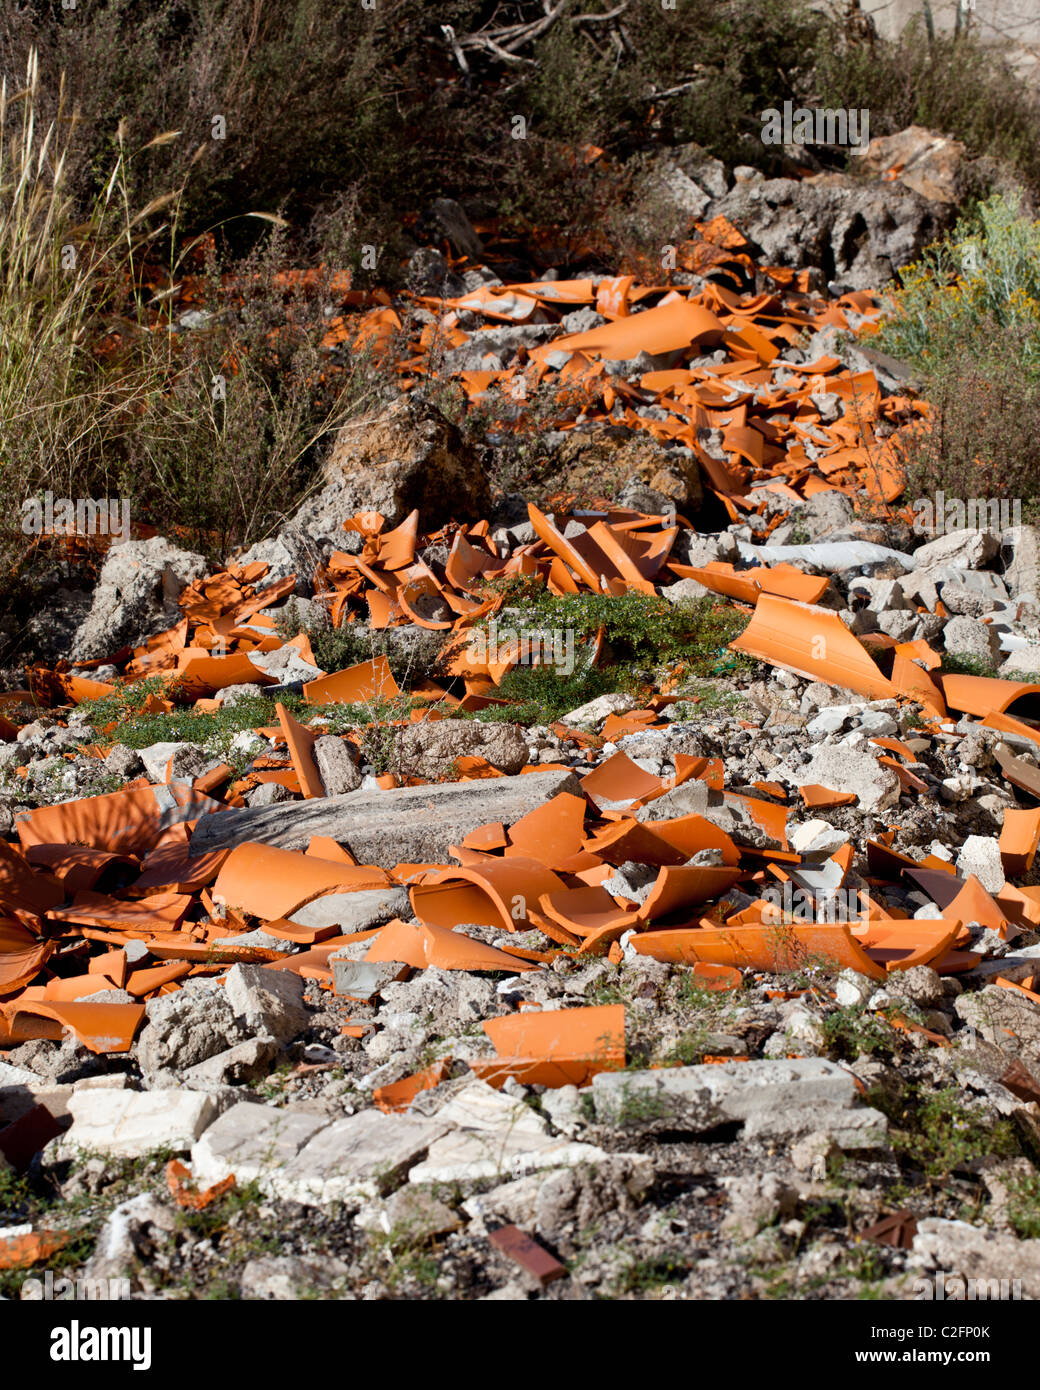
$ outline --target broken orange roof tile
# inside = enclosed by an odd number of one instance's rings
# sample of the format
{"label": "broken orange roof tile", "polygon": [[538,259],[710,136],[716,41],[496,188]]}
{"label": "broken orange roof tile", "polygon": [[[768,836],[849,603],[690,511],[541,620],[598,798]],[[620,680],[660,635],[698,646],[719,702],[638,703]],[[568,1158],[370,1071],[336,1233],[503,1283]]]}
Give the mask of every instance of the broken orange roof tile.
{"label": "broken orange roof tile", "polygon": [[818,784],[804,784],[799,789],[799,793],[806,807],[814,809],[826,809],[853,803],[857,800],[856,794],[849,792],[843,792],[830,789]]}
{"label": "broken orange roof tile", "polygon": [[128,1052],[132,1046],[135,1033],[145,1014],[144,1005],[124,1004],[28,1000],[23,997],[0,1006],[10,1023],[17,1024],[21,1015],[38,1015],[56,1022],[73,1033],[78,1040],[92,1052],[99,1054]]}
{"label": "broken orange roof tile", "polygon": [[574,936],[584,939],[607,930],[613,933],[608,940],[615,939],[639,920],[639,914],[619,907],[609,892],[598,886],[587,886],[580,888],[569,888],[553,894],[545,894],[539,900],[539,909]]}
{"label": "broken orange roof tile", "polygon": [[139,969],[130,973],[125,985],[126,991],[137,998],[149,996],[162,986],[183,978],[191,973],[192,967],[188,962],[172,962],[165,965]]}
{"label": "broken orange roof tile", "polygon": [[1017,682],[996,678],[948,674],[940,677],[940,683],[947,703],[952,709],[981,717],[992,714],[1014,714],[1026,719],[1040,719],[1040,685],[1026,682]]}
{"label": "broken orange roof tile", "polygon": [[625,1065],[625,1012],[623,1004],[550,1010],[524,1010],[516,1014],[485,1021],[483,1027],[495,1046],[498,1057],[494,1062],[474,1058],[470,1063],[471,1069],[490,1085],[501,1086],[510,1075],[526,1084],[539,1084],[551,1087],[584,1084],[599,1071],[619,1069]]}
{"label": "broken orange roof tile", "polygon": [[0,1270],[13,1270],[30,1267],[57,1254],[76,1237],[76,1231],[38,1230],[7,1236],[0,1236]]}
{"label": "broken orange roof tile", "polygon": [[587,806],[584,798],[568,793],[561,793],[513,823],[508,830],[509,845],[505,852],[507,857],[525,857],[553,867],[558,860],[572,856],[580,850],[584,836],[584,819]]}
{"label": "broken orange roof tile", "polygon": [[641,823],[649,830],[682,852],[686,861],[702,850],[717,849],[721,851],[725,865],[734,866],[740,863],[740,852],[732,838],[724,831],[706,818],[695,814],[661,821],[649,819]]}
{"label": "broken orange roof tile", "polygon": [[376,1107],[385,1113],[406,1112],[415,1096],[423,1091],[434,1088],[450,1078],[451,1071],[451,1063],[445,1059],[433,1063],[422,1071],[408,1076],[397,1082],[377,1087],[373,1091],[373,1101]]}
{"label": "broken orange roof tile", "polygon": [[886,967],[889,972],[906,970],[919,965],[930,965],[935,959],[945,957],[952,947],[961,927],[960,920],[944,920],[938,921],[918,920],[900,923],[882,921],[873,921],[862,927],[851,926],[852,933],[873,961]]}
{"label": "broken orange roof tile", "polygon": [[0,904],[9,909],[21,910],[40,914],[64,901],[65,894],[62,887],[50,873],[36,873],[22,856],[0,839]]}
{"label": "broken orange roof tile", "polygon": [[290,715],[282,703],[278,702],[276,706],[277,717],[288,748],[294,771],[305,799],[321,798],[325,797],[325,788],[311,752],[319,736],[301,724]]}
{"label": "broken orange roof tile", "polygon": [[677,786],[690,779],[705,781],[712,790],[723,791],[723,763],[721,758],[696,757],[678,752],[675,756],[676,775],[674,785]]}
{"label": "broken orange roof tile", "polygon": [[549,353],[578,352],[588,355],[598,355],[615,360],[630,360],[643,352],[655,356],[702,343],[717,344],[723,339],[724,326],[715,315],[701,305],[678,296],[673,300],[588,331],[557,338],[546,346],[532,349],[530,355],[535,360],[543,360]]}
{"label": "broken orange roof tile", "polygon": [[582,790],[599,804],[607,802],[630,803],[643,797],[659,795],[666,789],[661,778],[643,770],[622,751],[618,751],[581,779]]}
{"label": "broken orange roof tile", "polygon": [[1004,937],[1008,921],[1006,914],[973,873],[968,877],[963,886],[946,906],[940,905],[944,920],[960,922],[977,922]]}
{"label": "broken orange roof tile", "polygon": [[199,1191],[191,1182],[191,1171],[181,1160],[173,1159],[167,1163],[165,1173],[168,1189],[175,1202],[182,1210],[201,1211],[232,1190],[236,1182],[234,1174],[230,1174],[219,1182]]}
{"label": "broken orange roof tile", "polygon": [[387,875],[380,869],[321,860],[309,855],[254,842],[245,842],[232,850],[218,876],[213,891],[213,899],[266,920],[288,918],[301,907],[328,893],[353,891],[387,886]]}
{"label": "broken orange roof tile", "polygon": [[361,703],[381,699],[391,699],[399,695],[400,691],[391,673],[386,657],[381,655],[372,659],[304,684],[303,688],[304,698],[309,704],[340,703]]}
{"label": "broken orange roof tile", "polygon": [[378,932],[365,957],[368,961],[399,961],[420,970],[430,966],[445,970],[488,971],[521,971],[538,967],[508,956],[503,952],[449,928],[425,922],[407,923],[394,919]]}
{"label": "broken orange roof tile", "polygon": [[26,859],[30,864],[48,867],[68,895],[72,895],[83,889],[93,889],[105,872],[119,868],[131,870],[129,877],[137,870],[137,863],[134,858],[86,846],[41,844],[30,846],[26,852]]}
{"label": "broken orange roof tile", "polygon": [[33,980],[50,957],[54,949],[54,943],[41,941],[19,922],[10,918],[0,918],[0,996],[22,988]]}
{"label": "broken orange roof tile", "polygon": [[344,846],[330,836],[310,836],[307,848],[304,852],[308,856],[331,862],[341,862],[353,866],[357,866],[357,860]]}
{"label": "broken orange roof tile", "polygon": [[650,865],[677,865],[685,862],[690,856],[648,826],[626,815],[587,840],[587,849],[611,865],[619,866],[628,860]]}
{"label": "broken orange roof tile", "polygon": [[742,635],[729,644],[732,650],[741,651],[810,679],[850,689],[871,699],[891,698],[899,692],[882,674],[863,646],[833,611],[762,593],[750,623]]}
{"label": "broken orange roof tile", "polygon": [[630,939],[630,947],[637,952],[665,962],[691,964],[700,961],[774,973],[797,969],[809,959],[826,961],[840,968],[853,969],[876,980],[885,979],[885,971],[864,952],[844,924],[793,923],[780,925],[713,928],[705,927],[657,930],[641,933]]}
{"label": "broken orange roof tile", "polygon": [[486,862],[476,866],[437,870],[427,875],[424,882],[411,886],[410,895],[413,910],[421,922],[448,928],[465,923],[502,927],[509,932],[525,926],[530,912],[544,895],[562,891],[566,886],[560,878],[539,861],[517,856]]}
{"label": "broken orange roof tile", "polygon": [[195,820],[201,815],[222,809],[222,804],[192,790],[187,783],[173,783],[168,785],[140,787],[52,805],[15,814],[15,829],[24,850],[34,845],[61,843],[87,845],[119,854],[141,854],[152,848],[163,830],[181,821]]}
{"label": "broken orange roof tile", "polygon": [[173,931],[179,926],[192,901],[191,895],[166,892],[151,895],[134,902],[128,902],[88,890],[83,890],[76,894],[72,907],[52,909],[47,913],[48,920],[89,926],[110,927],[123,931],[136,932]]}
{"label": "broken orange roof tile", "polygon": [[480,826],[467,834],[462,841],[462,847],[469,849],[487,851],[503,849],[508,845],[509,839],[502,823],[496,822]]}
{"label": "broken orange roof tile", "polygon": [[726,867],[666,866],[660,869],[652,890],[639,909],[639,918],[651,921],[670,916],[723,895],[740,877],[740,869]]}

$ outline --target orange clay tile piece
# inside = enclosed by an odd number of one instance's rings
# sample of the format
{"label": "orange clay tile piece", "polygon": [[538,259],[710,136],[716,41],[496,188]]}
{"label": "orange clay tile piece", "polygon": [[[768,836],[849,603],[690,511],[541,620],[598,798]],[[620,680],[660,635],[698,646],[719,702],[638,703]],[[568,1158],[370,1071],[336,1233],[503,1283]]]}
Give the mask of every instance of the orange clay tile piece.
{"label": "orange clay tile piece", "polygon": [[799,793],[806,807],[812,809],[826,809],[854,803],[857,799],[855,793],[833,790],[818,784],[804,784],[799,789]]}
{"label": "orange clay tile piece", "polygon": [[523,1084],[538,1084],[554,1087],[570,1084],[583,1084],[599,1071],[617,1069],[625,1064],[625,1011],[623,1005],[605,1005],[568,1009],[528,1011],[485,1021],[483,1026],[495,1047],[499,1061],[471,1061],[471,1068],[489,1084],[501,1086],[509,1075],[525,1078]]}
{"label": "orange clay tile piece", "polygon": [[606,802],[630,803],[642,797],[659,794],[664,790],[664,785],[659,777],[645,771],[619,750],[581,779],[582,790],[599,804]]}
{"label": "orange clay tile piece", "polygon": [[661,868],[652,890],[639,909],[639,918],[651,921],[673,915],[722,896],[740,877],[739,869],[724,867],[666,867]]}
{"label": "orange clay tile piece", "polygon": [[285,918],[314,899],[330,892],[345,892],[386,886],[388,877],[382,869],[321,860],[310,855],[247,841],[231,851],[214,885],[214,897],[233,907],[269,921]]}
{"label": "orange clay tile piece", "polygon": [[561,793],[513,823],[508,830],[509,846],[506,851],[507,858],[519,856],[537,860],[549,866],[578,852],[582,845],[586,804],[584,798],[568,793]]}
{"label": "orange clay tile piece", "polygon": [[751,621],[743,634],[730,644],[731,649],[746,653],[810,679],[850,689],[870,699],[890,698],[899,693],[890,681],[884,677],[866,650],[835,613],[819,606],[802,604],[772,595],[762,594]]}
{"label": "orange clay tile piece", "polygon": [[908,923],[874,921],[864,928],[852,927],[852,934],[873,961],[886,967],[889,972],[906,970],[916,966],[930,964],[937,958],[941,958],[949,952],[960,930],[961,922],[943,920],[936,922],[919,920]]}
{"label": "orange clay tile piece", "polygon": [[427,875],[423,883],[411,886],[410,894],[413,911],[420,921],[447,928],[467,923],[501,927],[508,931],[526,928],[529,913],[543,895],[561,891],[566,886],[557,875],[536,860],[512,857],[468,867],[438,870]]}
{"label": "orange clay tile piece", "polygon": [[98,1054],[127,1052],[131,1048],[136,1031],[144,1015],[144,1005],[29,1000],[13,1000],[1,1006],[10,1024],[16,1024],[21,1014],[37,1015],[53,1020],[69,1030],[91,1051]]}
{"label": "orange clay tile piece", "polygon": [[397,1082],[374,1088],[373,1093],[373,1100],[376,1107],[385,1113],[402,1112],[406,1111],[414,1098],[422,1091],[434,1088],[449,1078],[451,1067],[448,1061],[437,1061],[422,1071],[408,1076]]}
{"label": "orange clay tile piece", "polygon": [[[952,674],[941,676],[942,691],[949,707],[957,711],[983,717],[992,713],[1013,714],[1032,719],[1040,717],[1040,685],[1023,682],[1011,682],[1003,679]],[[1012,711],[1011,706],[1021,703],[1021,707]]]}
{"label": "orange clay tile piece", "polygon": [[509,970],[514,972],[537,967],[510,957],[495,948],[449,929],[420,922],[407,924],[395,919],[378,932],[365,957],[368,961],[400,961],[417,969],[433,966],[443,970],[494,971]]}
{"label": "orange clay tile piece", "polygon": [[222,809],[221,803],[196,793],[185,783],[174,783],[167,786],[142,787],[44,807],[16,816],[15,828],[23,848],[48,843],[88,845],[118,854],[144,853],[153,847],[164,829],[177,822],[197,819],[201,815]]}
{"label": "orange clay tile piece", "polygon": [[876,980],[885,979],[885,971],[863,951],[844,924],[828,925],[795,923],[789,925],[659,930],[642,933],[632,938],[630,944],[635,951],[662,961],[689,964],[699,961],[776,973],[797,968],[808,959],[814,958],[831,962],[840,967],[854,969]]}
{"label": "orange clay tile piece", "polygon": [[1017,875],[1025,874],[1031,869],[1040,841],[1040,808],[1024,809],[1007,808],[1004,812],[1004,821],[999,840],[999,847],[1005,873]]}
{"label": "orange clay tile piece", "polygon": [[379,656],[336,673],[315,679],[303,685],[304,699],[311,704],[340,703],[363,703],[379,699],[389,699],[399,695],[400,691],[390,671],[386,656]]}
{"label": "orange clay tile piece", "polygon": [[293,718],[279,701],[276,705],[277,717],[288,748],[294,771],[304,798],[308,799],[325,797],[325,789],[312,755],[312,750],[318,736]]}
{"label": "orange clay tile piece", "polygon": [[184,1210],[201,1211],[232,1190],[235,1186],[236,1180],[232,1173],[220,1182],[200,1191],[193,1184],[191,1171],[181,1160],[173,1159],[167,1163],[165,1175],[169,1192],[178,1206]]}
{"label": "orange clay tile piece", "polygon": [[41,1230],[14,1236],[0,1237],[0,1270],[11,1270],[29,1267],[56,1254],[74,1238],[75,1232],[68,1231]]}

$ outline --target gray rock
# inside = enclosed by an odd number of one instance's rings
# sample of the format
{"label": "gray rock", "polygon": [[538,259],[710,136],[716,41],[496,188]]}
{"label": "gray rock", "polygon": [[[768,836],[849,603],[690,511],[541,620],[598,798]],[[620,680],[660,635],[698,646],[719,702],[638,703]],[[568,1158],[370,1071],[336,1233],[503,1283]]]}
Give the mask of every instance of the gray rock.
{"label": "gray rock", "polygon": [[[1023,1239],[957,1221],[929,1217],[919,1220],[908,1262],[922,1270],[941,1272],[943,1276],[942,1298],[947,1299],[1040,1298],[1040,1239]],[[928,1291],[928,1284],[922,1281],[918,1297],[940,1297],[935,1284]]]}
{"label": "gray rock", "polygon": [[346,743],[342,738],[331,735],[323,735],[316,740],[312,749],[312,754],[327,795],[332,796],[354,791],[361,785],[362,775]]}
{"label": "gray rock", "polygon": [[231,1006],[222,990],[184,988],[176,992],[153,999],[146,1006],[147,1023],[139,1035],[136,1048],[140,1068],[146,1075],[166,1070],[182,1070],[202,1062],[233,1045],[243,1037]]}
{"label": "gray rock", "polygon": [[191,1148],[192,1174],[200,1187],[212,1185],[233,1175],[241,1186],[254,1181],[268,1191],[273,1174],[290,1161],[321,1130],[329,1124],[328,1117],[290,1109],[283,1109],[252,1102],[241,1102],[228,1109],[206,1129]]}
{"label": "gray rock", "polygon": [[989,893],[998,893],[1002,891],[1006,883],[998,840],[992,836],[970,835],[963,842],[956,860],[957,873],[964,878],[975,875]]}
{"label": "gray rock", "polygon": [[91,660],[107,656],[125,645],[138,646],[155,633],[174,624],[181,615],[176,601],[185,586],[208,572],[208,565],[201,555],[181,550],[162,537],[154,537],[148,540],[124,542],[110,547],[93,596],[90,611],[75,633],[70,652],[72,661]]}
{"label": "gray rock", "polygon": [[563,791],[581,796],[580,784],[573,773],[556,770],[496,779],[375,791],[358,790],[341,796],[307,800],[277,807],[226,811],[200,819],[188,847],[191,856],[253,840],[287,849],[305,849],[312,835],[328,835],[346,846],[359,862],[390,868],[401,862],[447,862],[448,848],[479,826],[493,820],[509,825]]}
{"label": "gray rock", "polygon": [[783,767],[782,775],[797,787],[809,784],[819,784],[830,788],[856,793],[861,811],[870,812],[879,811],[898,802],[901,784],[894,771],[880,764],[878,758],[879,750],[867,746],[856,748],[843,744],[817,746],[808,763],[795,767]]}
{"label": "gray rock", "polygon": [[271,1036],[261,1035],[236,1043],[233,1047],[187,1069],[182,1074],[183,1083],[189,1087],[220,1085],[257,1080],[268,1074],[271,1063],[279,1052],[278,1042]]}
{"label": "gray rock", "polygon": [[376,889],[328,893],[306,904],[293,913],[290,920],[299,925],[314,928],[336,926],[344,934],[364,931],[384,924],[395,917],[410,917],[410,901],[407,889],[392,887]]}
{"label": "gray rock", "polygon": [[988,986],[977,992],[960,994],[954,1003],[954,1011],[968,1027],[976,1030],[986,1042],[1013,1056],[1020,1056],[1028,1062],[1040,1062],[1040,1010],[1027,998],[1019,993],[996,986]]}
{"label": "gray rock", "polygon": [[470,719],[424,720],[400,729],[395,741],[395,758],[405,775],[436,777],[450,774],[458,758],[464,756],[481,756],[496,768],[508,774],[517,774],[528,761],[528,742],[518,725],[503,723],[481,723]]}
{"label": "gray rock", "polygon": [[994,627],[975,618],[959,616],[952,618],[946,623],[943,636],[947,653],[969,656],[987,665],[994,665],[999,658],[1000,647],[999,635]]}
{"label": "gray rock", "polygon": [[390,527],[398,525],[412,509],[419,508],[424,528],[430,530],[447,521],[477,516],[491,509],[486,472],[478,455],[452,424],[432,406],[410,396],[400,394],[385,406],[348,423],[338,433],[325,468],[326,486],[300,509],[293,521],[308,536],[342,537],[341,523],[361,510],[381,511]]}
{"label": "gray rock", "polygon": [[294,1255],[265,1256],[249,1260],[239,1276],[240,1296],[245,1299],[269,1301],[298,1301],[305,1298],[337,1296],[333,1286],[349,1274],[349,1266],[342,1261],[325,1254],[319,1257]]}
{"label": "gray rock", "polygon": [[268,1035],[280,1042],[291,1041],[308,1027],[311,1016],[303,1001],[304,982],[301,977],[285,970],[269,970],[257,965],[235,964],[226,976],[224,993],[228,1004],[253,1034]]}
{"label": "gray rock", "polygon": [[171,1237],[177,1226],[177,1214],[172,1205],[164,1204],[150,1193],[142,1192],[118,1205],[109,1215],[99,1233],[92,1256],[84,1268],[83,1277],[88,1280],[132,1278],[136,1270],[148,1264],[157,1250]]}
{"label": "gray rock", "polygon": [[723,215],[735,223],[753,243],[752,255],[758,250],[767,262],[799,268],[833,264],[835,277],[852,289],[866,289],[883,284],[936,238],[950,219],[950,210],[896,183],[868,183],[844,174],[827,174],[799,180],[780,178],[737,183],[731,192],[711,203],[709,216]]}

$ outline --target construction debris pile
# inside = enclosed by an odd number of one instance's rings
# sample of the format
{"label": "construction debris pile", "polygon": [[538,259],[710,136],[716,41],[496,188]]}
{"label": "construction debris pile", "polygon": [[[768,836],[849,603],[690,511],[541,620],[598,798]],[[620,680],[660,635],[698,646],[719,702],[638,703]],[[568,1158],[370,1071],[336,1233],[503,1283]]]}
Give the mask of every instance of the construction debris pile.
{"label": "construction debris pile", "polygon": [[[957,529],[920,544],[900,499],[899,437],[927,425],[927,408],[866,355],[877,302],[864,292],[822,301],[804,274],[754,265],[736,228],[712,223],[680,251],[688,285],[642,286],[634,278],[482,284],[448,300],[417,295],[424,325],[403,368],[406,391],[442,374],[522,423],[524,401],[550,383],[561,433],[623,426],[660,446],[660,464],[625,505],[569,506],[423,529],[423,515],[350,509],[308,574],[285,566],[299,532],[209,574],[160,559],[154,541],[113,548],[156,579],[151,630],[117,651],[25,670],[26,687],[1,695],[0,1168],[82,1185],[85,1155],[97,1191],[106,1162],[171,1151],[164,1192],[140,1192],[112,1213],[87,1266],[96,1274],[132,1271],[137,1293],[163,1293],[163,1271],[204,1282],[200,1252],[168,1216],[178,1206],[198,1212],[254,1185],[286,1248],[236,1265],[244,1297],[387,1296],[394,1259],[436,1241],[440,1296],[581,1297],[645,1292],[642,1263],[697,1297],[762,1292],[762,1268],[786,1266],[840,1297],[857,1287],[845,1261],[849,1242],[875,1241],[893,1298],[912,1269],[1009,1264],[1040,1294],[1038,1243],[1009,1233],[1007,1190],[1040,1150],[1040,884],[1040,684],[1006,678],[1040,669],[1040,550],[1034,530]],[[609,693],[541,727],[471,718],[509,712],[503,677],[532,660],[509,582],[550,593],[699,599],[745,615],[733,650],[757,661],[751,676],[722,678],[736,707],[712,705],[679,662],[645,698]],[[895,1072],[920,1092],[955,1093],[974,1125],[1016,1133],[1016,1156],[974,1155],[938,1194],[927,1184],[895,1215],[885,1191],[914,1164],[894,1132]],[[401,689],[385,655],[325,672],[298,620],[301,604],[322,610],[334,628],[433,635],[442,674]],[[146,679],[140,714],[215,716],[242,698],[270,697],[273,722],[238,732],[226,757],[196,738],[127,747],[106,703]],[[0,1230],[0,1269],[54,1266],[80,1232],[60,1209]],[[341,341],[389,340],[403,320],[389,303],[335,325]],[[855,1220],[809,1230],[804,1211],[841,1172]],[[961,1227],[957,1194],[991,1192],[993,1228]],[[403,772],[379,773],[365,759],[373,727],[394,743]],[[703,488],[729,525],[697,530]],[[350,1236],[321,1227],[340,1203],[352,1214]],[[586,669],[606,659],[601,633],[579,653]],[[951,672],[966,656],[1000,676]]]}

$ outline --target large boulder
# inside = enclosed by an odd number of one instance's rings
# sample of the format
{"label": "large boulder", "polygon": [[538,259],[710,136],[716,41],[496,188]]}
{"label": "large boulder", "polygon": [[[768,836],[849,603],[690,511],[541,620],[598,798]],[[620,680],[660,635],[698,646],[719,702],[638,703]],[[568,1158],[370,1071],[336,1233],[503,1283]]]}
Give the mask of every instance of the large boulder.
{"label": "large boulder", "polygon": [[360,511],[375,511],[385,515],[389,527],[397,526],[415,507],[419,509],[424,529],[431,530],[453,519],[476,518],[491,508],[487,475],[477,452],[436,408],[412,396],[400,396],[385,406],[346,424],[338,433],[325,466],[326,486],[299,510],[294,523],[312,537],[343,536],[342,522]]}
{"label": "large boulder", "polygon": [[567,431],[554,445],[552,452],[552,478],[554,488],[587,499],[602,497],[628,505],[641,506],[644,499],[636,499],[635,494],[648,491],[657,497],[645,499],[649,510],[659,510],[671,501],[679,511],[697,510],[703,501],[699,462],[690,449],[665,447],[643,433],[634,433],[626,428],[609,426],[586,430]]}
{"label": "large boulder", "polygon": [[800,180],[786,178],[742,180],[723,197],[711,203],[710,216],[721,215],[738,225],[752,243],[752,254],[770,264],[799,268],[822,267],[829,278],[853,289],[875,289],[886,283],[949,225],[953,211],[950,204],[931,201],[899,183],[856,179],[843,174],[826,173]]}
{"label": "large boulder", "polygon": [[105,658],[125,646],[138,646],[155,633],[171,626],[182,616],[177,605],[178,597],[187,584],[209,572],[207,563],[201,555],[179,549],[161,536],[142,541],[129,541],[112,547],[104,563],[88,614],[76,631],[69,654],[73,662]]}

